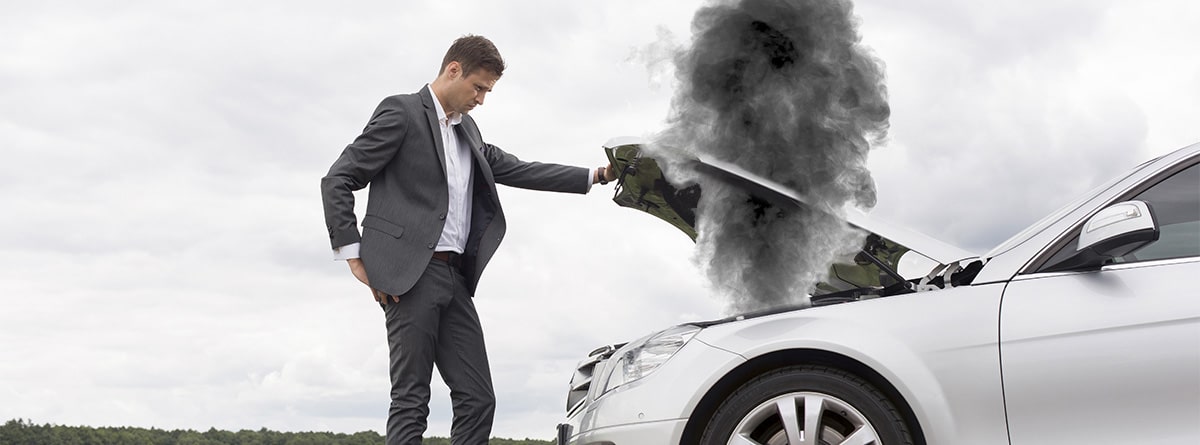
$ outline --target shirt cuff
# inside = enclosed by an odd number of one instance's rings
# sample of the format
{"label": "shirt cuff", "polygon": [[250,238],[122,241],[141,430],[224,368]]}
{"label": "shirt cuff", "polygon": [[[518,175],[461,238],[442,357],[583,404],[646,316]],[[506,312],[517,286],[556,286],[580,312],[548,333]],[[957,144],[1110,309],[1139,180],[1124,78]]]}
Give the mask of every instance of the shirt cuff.
{"label": "shirt cuff", "polygon": [[589,192],[592,187],[595,176],[595,170],[589,170],[587,174],[587,187],[585,191],[585,194]]}
{"label": "shirt cuff", "polygon": [[356,259],[360,257],[359,255],[360,243],[353,243],[333,249],[333,259],[344,261],[350,259]]}

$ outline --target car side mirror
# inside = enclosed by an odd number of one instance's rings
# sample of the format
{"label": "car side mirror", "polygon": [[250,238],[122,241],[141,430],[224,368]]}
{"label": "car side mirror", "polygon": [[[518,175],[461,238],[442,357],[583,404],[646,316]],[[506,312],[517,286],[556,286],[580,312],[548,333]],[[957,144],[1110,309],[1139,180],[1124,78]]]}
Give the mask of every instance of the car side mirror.
{"label": "car side mirror", "polygon": [[1146,202],[1134,200],[1114,204],[1102,210],[1088,219],[1082,228],[1078,240],[1078,246],[1075,253],[1059,262],[1045,267],[1042,271],[1085,270],[1098,268],[1114,258],[1125,256],[1159,239],[1160,232],[1157,220],[1152,209]]}

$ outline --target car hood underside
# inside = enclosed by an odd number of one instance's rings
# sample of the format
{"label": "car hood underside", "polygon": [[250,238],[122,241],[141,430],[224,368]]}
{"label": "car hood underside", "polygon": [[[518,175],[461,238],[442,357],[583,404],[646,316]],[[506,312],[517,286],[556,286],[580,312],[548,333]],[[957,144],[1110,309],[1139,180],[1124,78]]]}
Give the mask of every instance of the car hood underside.
{"label": "car hood underside", "polygon": [[[981,265],[976,259],[978,255],[900,226],[878,220],[854,208],[848,208],[840,216],[850,225],[868,233],[864,243],[852,263],[836,263],[831,265],[828,278],[811,291],[814,305],[860,299],[864,295],[883,296],[944,287],[951,278],[940,274],[959,273],[953,278],[961,282],[969,279],[962,273]],[[609,160],[619,173],[614,201],[619,205],[648,213],[672,225],[694,240],[697,236],[696,210],[702,191],[698,184],[678,188],[667,180],[656,160],[643,152],[641,143],[633,138],[617,138],[604,147]],[[803,207],[815,209],[800,193],[727,162],[700,156],[690,163],[699,172],[738,187],[748,192],[752,200],[786,211]],[[929,268],[918,276],[904,276],[899,273],[901,259],[913,253],[920,255]],[[794,309],[780,308],[769,312]]]}

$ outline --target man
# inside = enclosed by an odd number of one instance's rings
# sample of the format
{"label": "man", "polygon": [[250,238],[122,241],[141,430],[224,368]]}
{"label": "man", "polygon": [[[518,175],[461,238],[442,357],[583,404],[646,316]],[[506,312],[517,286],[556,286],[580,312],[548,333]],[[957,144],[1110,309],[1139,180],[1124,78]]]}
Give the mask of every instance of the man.
{"label": "man", "polygon": [[[480,276],[504,235],[506,223],[496,192],[496,184],[546,191],[586,193],[593,183],[606,183],[616,176],[610,167],[590,169],[525,161],[484,142],[469,112],[482,103],[504,71],[504,63],[492,42],[480,36],[465,36],[455,41],[445,55],[438,78],[417,93],[388,97],[377,107],[362,134],[346,147],[321,182],[326,222],[336,259],[346,259],[354,276],[369,287],[376,301],[384,308],[390,356],[391,404],[387,424],[387,444],[419,444],[426,426],[432,369],[435,363],[451,392],[454,416],[450,435],[454,444],[484,444],[489,439],[494,410],[494,395],[480,322],[472,300]],[[353,192],[371,184],[361,236],[357,228]]]}

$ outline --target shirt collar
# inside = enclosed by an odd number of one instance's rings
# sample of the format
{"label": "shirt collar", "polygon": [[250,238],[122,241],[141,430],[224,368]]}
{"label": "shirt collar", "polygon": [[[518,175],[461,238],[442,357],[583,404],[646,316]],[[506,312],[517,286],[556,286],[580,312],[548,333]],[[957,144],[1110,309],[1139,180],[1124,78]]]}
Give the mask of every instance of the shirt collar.
{"label": "shirt collar", "polygon": [[451,116],[447,116],[441,105],[438,97],[431,86],[427,83],[426,87],[429,88],[435,107],[436,115],[440,122],[444,122],[452,126],[460,124],[462,120],[462,113],[455,113]]}

